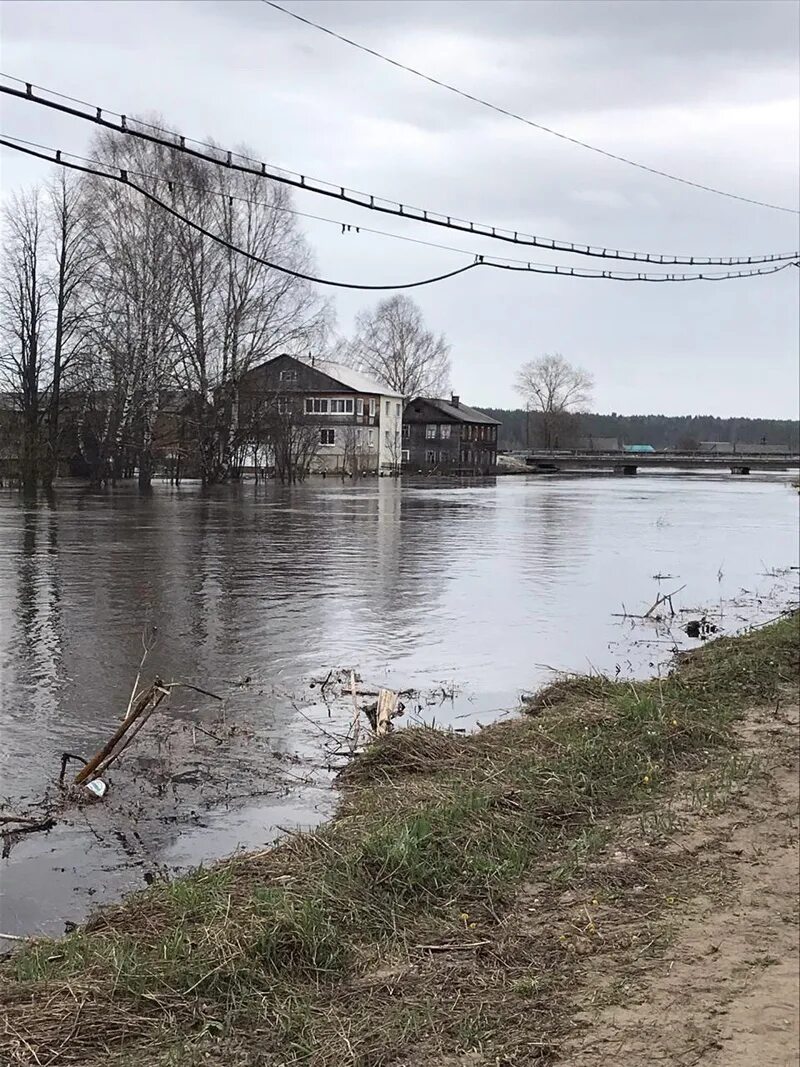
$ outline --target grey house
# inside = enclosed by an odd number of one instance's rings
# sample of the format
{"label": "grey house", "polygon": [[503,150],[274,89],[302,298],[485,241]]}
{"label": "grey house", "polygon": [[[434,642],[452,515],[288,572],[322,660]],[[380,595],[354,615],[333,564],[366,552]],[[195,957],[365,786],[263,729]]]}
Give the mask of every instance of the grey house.
{"label": "grey house", "polygon": [[498,421],[483,413],[462,403],[456,394],[448,400],[418,397],[406,403],[403,419],[402,456],[404,469],[443,473],[490,473],[496,464]]}

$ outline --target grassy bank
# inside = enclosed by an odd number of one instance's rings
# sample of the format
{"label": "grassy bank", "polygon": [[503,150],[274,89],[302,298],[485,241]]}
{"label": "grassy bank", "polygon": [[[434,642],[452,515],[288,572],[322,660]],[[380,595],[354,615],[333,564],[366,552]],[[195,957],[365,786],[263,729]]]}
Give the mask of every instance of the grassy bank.
{"label": "grassy bank", "polygon": [[655,838],[671,824],[670,796],[681,776],[701,773],[721,783],[752,770],[735,753],[734,724],[748,706],[768,703],[798,678],[798,619],[796,615],[742,638],[720,640],[684,659],[666,679],[630,684],[599,678],[576,679],[548,688],[530,705],[528,714],[465,738],[424,729],[405,729],[375,744],[344,774],[341,811],[334,821],[311,834],[293,836],[281,845],[139,893],[63,940],[37,942],[2,965],[0,987],[7,1021],[0,1045],[0,1057],[15,1063],[178,1065],[422,1065],[475,1063],[519,1065],[552,1058],[574,1006],[579,956],[592,951],[592,897],[586,901],[587,924],[580,937],[547,920],[547,902],[571,887],[600,883],[607,900],[626,892],[625,880],[600,879],[600,858],[634,819]]}

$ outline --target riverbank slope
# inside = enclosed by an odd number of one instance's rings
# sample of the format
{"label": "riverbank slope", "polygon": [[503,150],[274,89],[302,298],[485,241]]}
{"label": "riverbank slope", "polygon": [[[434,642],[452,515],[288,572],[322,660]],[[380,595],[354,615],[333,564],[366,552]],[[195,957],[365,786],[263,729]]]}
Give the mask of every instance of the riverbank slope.
{"label": "riverbank slope", "polygon": [[757,1041],[761,1065],[791,1063],[796,1052],[797,824],[797,740],[798,615],[741,638],[720,640],[682,659],[668,678],[638,683],[582,678],[550,687],[528,706],[528,714],[465,737],[423,729],[405,729],[371,747],[345,774],[338,818],[315,832],[138,894],[62,940],[37,942],[12,956],[0,969],[4,1021],[0,1055],[14,1064],[291,1066],[520,1067],[538,1062],[638,1064],[657,1048],[664,1064],[750,1063],[747,1041]]}

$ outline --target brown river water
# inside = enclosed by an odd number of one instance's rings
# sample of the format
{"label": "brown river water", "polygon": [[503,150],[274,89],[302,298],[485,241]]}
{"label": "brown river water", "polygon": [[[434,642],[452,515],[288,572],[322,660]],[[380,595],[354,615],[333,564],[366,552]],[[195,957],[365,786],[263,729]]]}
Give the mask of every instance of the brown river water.
{"label": "brown river water", "polygon": [[128,487],[94,497],[78,486],[60,488],[52,502],[24,503],[16,494],[0,490],[0,811],[34,811],[55,788],[62,751],[88,756],[110,736],[123,716],[141,655],[143,627],[155,627],[156,641],[142,675],[194,683],[223,697],[222,701],[178,689],[108,776],[108,796],[70,809],[51,831],[7,840],[0,866],[0,933],[61,932],[66,921],[80,921],[98,902],[240,849],[263,847],[289,828],[311,826],[333,809],[332,771],[343,762],[338,739],[348,730],[353,704],[331,683],[322,702],[317,684],[333,668],[355,668],[366,682],[413,690],[402,722],[426,720],[466,731],[515,711],[521,696],[563,670],[642,676],[663,669],[675,647],[692,647],[682,629],[687,613],[670,627],[616,617],[644,613],[659,593],[685,586],[673,599],[676,609],[708,609],[724,633],[767,620],[797,600],[798,498],[788,475],[698,476],[660,473],[629,478],[501,478],[466,484],[373,480],[358,484],[321,481],[294,488],[244,485],[203,494],[199,487],[158,485],[148,499]]}

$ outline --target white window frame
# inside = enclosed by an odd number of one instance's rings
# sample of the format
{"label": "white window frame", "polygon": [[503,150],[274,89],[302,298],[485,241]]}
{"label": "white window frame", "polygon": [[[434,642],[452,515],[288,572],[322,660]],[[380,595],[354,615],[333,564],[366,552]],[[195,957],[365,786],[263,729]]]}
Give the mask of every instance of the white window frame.
{"label": "white window frame", "polygon": [[439,435],[441,439],[449,439],[451,435],[451,425],[444,423],[439,426]]}
{"label": "white window frame", "polygon": [[376,400],[373,396],[369,400],[369,413],[370,417],[375,417],[376,413]]}
{"label": "white window frame", "polygon": [[426,463],[436,463],[436,450],[426,450]]}
{"label": "white window frame", "polygon": [[364,401],[362,397],[358,397],[356,400],[356,414],[363,417],[364,409]]}
{"label": "white window frame", "polygon": [[438,428],[437,424],[433,423],[427,423],[425,431],[425,440],[433,440],[437,439],[438,435]]}
{"label": "white window frame", "polygon": [[280,382],[292,382],[296,383],[298,379],[298,373],[296,369],[288,369],[280,372],[279,376]]}
{"label": "white window frame", "polygon": [[306,397],[305,406],[306,414],[328,414],[329,410],[329,403],[328,398],[312,397]]}
{"label": "white window frame", "polygon": [[320,431],[320,445],[323,447],[330,447],[335,445],[335,436],[336,432],[334,428],[322,428]]}
{"label": "white window frame", "polygon": [[401,452],[401,458],[403,462],[408,462],[410,459],[410,449],[403,449]]}
{"label": "white window frame", "polygon": [[290,400],[286,397],[277,397],[277,410],[278,414],[287,414],[289,411]]}

